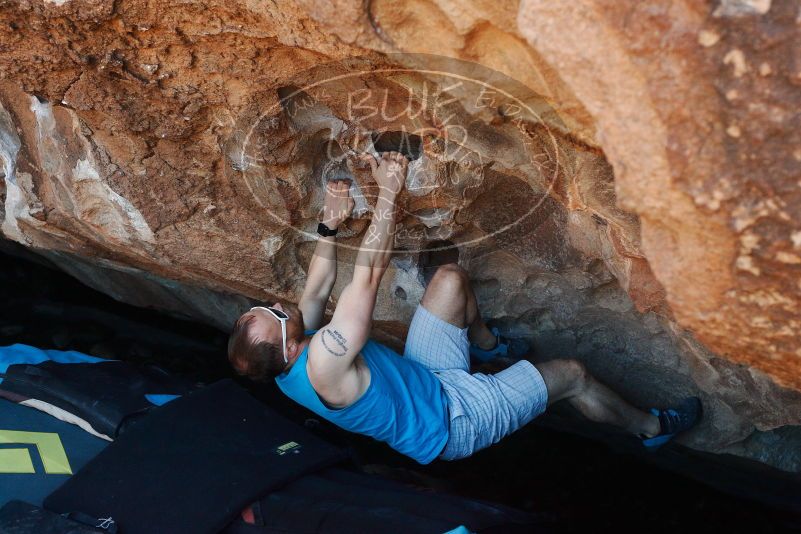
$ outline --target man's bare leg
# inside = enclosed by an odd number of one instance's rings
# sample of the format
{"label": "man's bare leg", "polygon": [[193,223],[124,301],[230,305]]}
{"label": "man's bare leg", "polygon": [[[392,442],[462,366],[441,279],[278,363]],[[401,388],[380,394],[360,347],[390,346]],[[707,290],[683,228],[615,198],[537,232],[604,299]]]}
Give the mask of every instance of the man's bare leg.
{"label": "man's bare leg", "polygon": [[561,400],[566,400],[587,418],[596,422],[611,424],[625,429],[634,434],[649,437],[657,435],[660,431],[659,419],[654,415],[635,408],[606,386],[593,377],[580,361],[572,359],[560,359],[534,365],[543,376],[548,392],[548,405]]}
{"label": "man's bare leg", "polygon": [[[591,376],[579,360],[563,359],[534,365],[543,377],[548,391],[549,405],[560,400],[566,400],[590,420],[614,425],[625,429],[637,435],[654,436],[660,432],[660,424],[657,417],[632,406],[611,390]],[[468,335],[471,342],[489,350],[496,344],[496,338],[481,318],[474,293],[471,287],[467,273],[456,264],[447,264],[439,267],[430,282],[421,302],[428,311],[453,325],[462,328],[469,327]]]}
{"label": "man's bare leg", "polygon": [[469,327],[468,334],[470,342],[484,349],[492,349],[497,341],[496,337],[489,329],[480,317],[475,295],[471,287],[467,273],[455,263],[440,266],[431,279],[423,297],[421,303],[428,311],[440,318],[460,328]]}

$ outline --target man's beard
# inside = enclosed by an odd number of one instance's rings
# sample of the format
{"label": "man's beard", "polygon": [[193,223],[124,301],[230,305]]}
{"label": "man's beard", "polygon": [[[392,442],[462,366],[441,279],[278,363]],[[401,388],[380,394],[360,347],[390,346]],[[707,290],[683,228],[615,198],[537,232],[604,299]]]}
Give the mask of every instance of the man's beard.
{"label": "man's beard", "polygon": [[297,332],[294,337],[296,342],[301,342],[305,336],[305,331],[303,315],[300,309],[295,305],[290,303],[282,304],[282,306],[291,318],[293,323],[297,326]]}

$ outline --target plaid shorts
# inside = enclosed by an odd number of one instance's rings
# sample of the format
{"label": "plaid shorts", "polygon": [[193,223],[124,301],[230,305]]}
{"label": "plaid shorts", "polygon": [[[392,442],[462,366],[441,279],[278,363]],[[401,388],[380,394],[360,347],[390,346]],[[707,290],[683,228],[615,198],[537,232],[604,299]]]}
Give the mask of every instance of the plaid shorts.
{"label": "plaid shorts", "polygon": [[439,457],[446,460],[454,460],[466,457],[499,441],[545,411],[548,396],[545,383],[539,371],[528,361],[522,360],[495,374],[470,373],[468,329],[455,326],[441,319],[419,305],[413,318],[405,346],[404,357],[414,360],[430,369],[439,379],[447,396],[450,420],[448,441]]}

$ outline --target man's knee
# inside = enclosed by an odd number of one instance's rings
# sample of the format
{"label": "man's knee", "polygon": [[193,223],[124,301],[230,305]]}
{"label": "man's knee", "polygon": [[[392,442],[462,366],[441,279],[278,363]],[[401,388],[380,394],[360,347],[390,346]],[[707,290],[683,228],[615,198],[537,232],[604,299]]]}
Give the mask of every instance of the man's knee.
{"label": "man's knee", "polygon": [[574,359],[558,359],[535,365],[542,375],[547,387],[549,399],[549,404],[564,399],[581,395],[587,388],[591,379],[590,375],[585,366],[581,361]]}
{"label": "man's knee", "polygon": [[427,289],[454,295],[459,294],[469,285],[469,279],[466,271],[455,263],[450,263],[439,267],[432,278]]}
{"label": "man's knee", "polygon": [[422,298],[422,304],[427,310],[443,320],[460,328],[466,327],[470,322],[467,316],[467,312],[469,281],[465,271],[455,264],[447,264],[439,267],[429,284]]}
{"label": "man's knee", "polygon": [[572,384],[571,388],[573,395],[578,395],[584,391],[589,383],[589,374],[585,365],[580,361],[576,359],[565,359],[564,363],[566,367],[566,373],[570,378]]}

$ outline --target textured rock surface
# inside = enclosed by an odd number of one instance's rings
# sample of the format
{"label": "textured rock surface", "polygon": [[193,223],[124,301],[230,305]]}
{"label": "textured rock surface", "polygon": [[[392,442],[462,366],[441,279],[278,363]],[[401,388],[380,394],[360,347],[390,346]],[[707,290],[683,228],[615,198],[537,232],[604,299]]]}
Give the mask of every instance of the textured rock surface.
{"label": "textured rock surface", "polygon": [[[614,168],[620,206],[640,215],[643,250],[665,291],[678,321],[721,355],[765,370],[784,383],[799,387],[801,371],[801,149],[799,106],[801,102],[801,12],[796,2],[721,0],[716,7],[699,2],[680,3],[595,1],[581,3],[523,0],[517,22],[527,40],[553,64],[595,118],[605,152]],[[584,39],[575,41],[564,25],[569,25]]]}
{"label": "textured rock surface", "polygon": [[[533,340],[539,358],[578,355],[601,377],[641,404],[660,403],[692,391],[703,395],[709,417],[685,441],[696,448],[751,457],[792,471],[801,468],[801,367],[801,217],[799,106],[801,15],[789,2],[631,2],[593,1],[395,2],[176,2],[66,0],[1,3],[0,12],[0,167],[4,181],[2,234],[45,254],[73,275],[119,299],[198,317],[226,329],[250,299],[298,298],[310,252],[322,181],[330,172],[354,175],[361,218],[348,223],[342,243],[357,246],[369,216],[370,184],[364,170],[345,164],[329,165],[332,152],[369,145],[363,131],[408,127],[429,132],[423,157],[415,163],[403,203],[403,249],[387,278],[378,309],[382,335],[397,343],[423,289],[418,248],[434,238],[460,242],[460,263],[470,271],[485,312],[510,332]],[[440,91],[454,100],[441,108],[470,135],[450,137],[437,114],[411,119],[402,114],[406,88],[443,81],[429,72],[443,61],[399,52],[443,55],[484,64],[469,73],[522,96],[540,120],[521,125],[501,106],[477,106],[477,86]],[[349,96],[364,87],[386,94],[394,120],[378,117],[354,121]],[[374,73],[298,93],[295,88],[366,66],[376,69],[417,68],[416,73]],[[352,248],[341,250],[340,285],[347,279]],[[320,65],[357,56],[354,65]]]}

